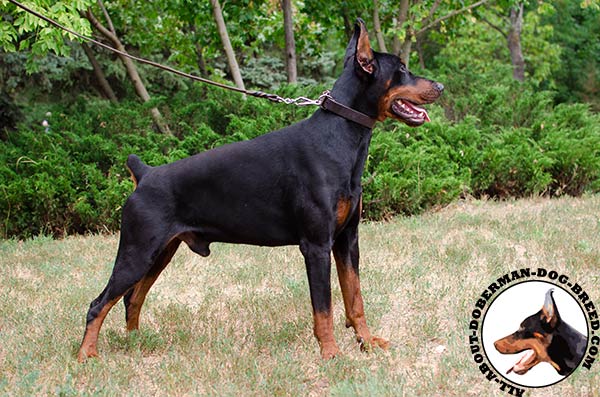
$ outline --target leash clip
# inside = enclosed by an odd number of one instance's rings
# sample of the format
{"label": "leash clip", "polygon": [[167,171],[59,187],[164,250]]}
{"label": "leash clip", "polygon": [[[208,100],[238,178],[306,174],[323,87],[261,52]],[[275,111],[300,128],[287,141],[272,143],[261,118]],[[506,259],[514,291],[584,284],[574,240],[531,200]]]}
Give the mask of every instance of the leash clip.
{"label": "leash clip", "polygon": [[302,96],[295,98],[285,98],[278,95],[265,93],[260,91],[250,91],[246,93],[252,96],[267,99],[273,102],[279,103],[283,103],[289,105],[295,105],[300,107],[305,106],[321,106],[327,98],[331,98],[329,90],[325,90],[317,100],[312,99]]}
{"label": "leash clip", "polygon": [[330,90],[325,90],[319,97],[315,102],[316,105],[322,107],[323,103],[327,100],[332,98],[330,94]]}
{"label": "leash clip", "polygon": [[288,104],[293,104],[300,107],[305,106],[321,106],[325,99],[329,97],[330,99],[330,91],[326,89],[316,100],[305,97],[302,96],[294,99],[290,98],[282,98],[282,102]]}

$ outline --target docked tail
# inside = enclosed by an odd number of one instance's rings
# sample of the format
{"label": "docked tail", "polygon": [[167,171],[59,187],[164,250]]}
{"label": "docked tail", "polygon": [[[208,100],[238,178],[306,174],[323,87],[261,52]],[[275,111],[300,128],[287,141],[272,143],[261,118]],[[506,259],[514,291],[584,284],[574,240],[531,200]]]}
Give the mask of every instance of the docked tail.
{"label": "docked tail", "polygon": [[136,188],[139,183],[143,177],[151,167],[143,163],[139,157],[134,154],[130,154],[127,160],[126,165],[130,172],[133,181]]}

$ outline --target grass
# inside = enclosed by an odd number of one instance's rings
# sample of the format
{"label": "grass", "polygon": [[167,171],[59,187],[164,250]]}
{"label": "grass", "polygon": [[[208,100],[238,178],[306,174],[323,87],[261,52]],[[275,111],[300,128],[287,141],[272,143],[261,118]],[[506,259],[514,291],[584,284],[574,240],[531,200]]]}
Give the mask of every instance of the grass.
{"label": "grass", "polygon": [[[343,355],[330,362],[321,362],[313,330],[304,263],[297,247],[265,248],[214,244],[210,258],[200,258],[183,246],[148,295],[142,314],[140,331],[128,336],[124,330],[124,306],[118,304],[107,317],[98,342],[101,358],[79,365],[74,358],[83,333],[85,315],[89,302],[102,290],[111,270],[117,245],[117,235],[76,236],[56,241],[45,237],[24,241],[1,241],[0,245],[0,395],[152,395],[377,396],[456,396],[505,395],[486,381],[472,361],[467,340],[468,320],[476,298],[491,281],[508,271],[525,266],[542,266],[565,273],[584,286],[598,307],[600,295],[600,195],[581,198],[541,199],[501,202],[464,201],[422,216],[396,219],[388,223],[369,223],[361,226],[362,287],[368,321],[373,333],[393,341],[391,350],[360,353],[350,330],[345,329],[341,291],[334,280],[335,334]],[[600,389],[600,364],[595,363],[591,371],[581,369],[557,386],[526,392],[533,396],[597,396]]]}

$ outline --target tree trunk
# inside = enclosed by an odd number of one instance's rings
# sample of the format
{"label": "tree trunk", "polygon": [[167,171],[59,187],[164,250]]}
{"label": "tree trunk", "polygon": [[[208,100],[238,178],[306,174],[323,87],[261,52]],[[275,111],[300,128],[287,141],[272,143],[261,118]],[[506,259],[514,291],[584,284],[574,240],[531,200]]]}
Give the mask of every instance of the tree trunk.
{"label": "tree trunk", "polygon": [[[408,0],[401,0],[400,4],[398,17],[396,21],[396,31],[399,32],[408,18],[408,12],[410,4]],[[393,41],[393,53],[396,55],[400,55],[403,46],[399,38],[398,34],[395,34]]]}
{"label": "tree trunk", "polygon": [[524,4],[519,2],[518,8],[511,8],[510,13],[510,26],[507,38],[507,42],[511,57],[511,61],[513,66],[513,78],[523,83],[525,77],[525,64],[521,46],[521,35],[523,20],[523,14]]}
{"label": "tree trunk", "polygon": [[406,37],[401,47],[400,53],[399,55],[401,60],[406,66],[408,69],[409,65],[410,55],[412,47],[412,38],[413,36],[412,31],[410,27],[407,27]]}
{"label": "tree trunk", "polygon": [[93,72],[100,87],[102,92],[111,102],[117,104],[118,100],[112,88],[106,78],[104,73],[93,52],[91,48],[84,41],[81,45],[93,68]]}
{"label": "tree trunk", "polygon": [[[104,13],[109,29],[102,25],[93,14],[89,8],[84,15],[97,30],[112,43],[114,48],[122,52],[126,52],[125,48],[121,42],[114,28],[111,20],[101,0],[98,3]],[[124,65],[136,92],[143,102],[148,102],[150,97],[134,63],[128,56],[118,55]],[[150,109],[151,115],[156,126],[161,133],[170,134],[171,132],[158,108],[154,107]]]}
{"label": "tree trunk", "polygon": [[351,18],[349,11],[347,7],[342,7],[342,16],[344,23],[344,30],[346,37],[347,41],[348,41],[352,38],[354,31],[354,22]]}
{"label": "tree trunk", "polygon": [[189,23],[189,29],[193,36],[193,41],[195,42],[196,64],[198,68],[200,76],[206,76],[208,75],[205,61],[203,55],[203,49],[199,41],[196,27],[193,23]]}
{"label": "tree trunk", "polygon": [[[129,58],[124,56],[120,56],[121,60],[126,68],[128,75],[134,86],[136,93],[139,95],[143,102],[148,102],[151,98],[143,82],[133,61]],[[170,130],[158,108],[154,107],[150,109],[150,111],[153,119],[160,132],[166,134],[171,134]],[[119,51],[126,52],[125,48],[120,41],[119,41],[116,47]]]}
{"label": "tree trunk", "polygon": [[384,37],[381,29],[381,25],[378,8],[379,8],[378,0],[373,0],[373,21],[376,38],[378,43],[379,51],[388,53],[385,43]]}
{"label": "tree trunk", "polygon": [[237,87],[245,90],[244,83],[240,71],[228,34],[225,22],[223,18],[221,7],[218,0],[211,0],[211,4],[213,9],[213,13],[222,42],[228,61],[228,62],[233,79]]}
{"label": "tree trunk", "polygon": [[[423,50],[422,46],[426,39],[426,35],[429,29],[421,29],[414,34],[417,53],[418,54],[419,64],[422,69],[426,68],[424,57]],[[435,0],[430,8],[428,15],[420,21],[420,26],[428,26],[433,18],[442,0]]]}
{"label": "tree trunk", "polygon": [[281,0],[284,19],[285,43],[286,63],[287,79],[288,83],[297,83],[297,70],[296,53],[294,33],[293,14],[291,0]]}
{"label": "tree trunk", "polygon": [[207,76],[208,74],[206,64],[204,59],[202,46],[198,43],[195,44],[196,56],[196,63],[199,70],[200,77],[201,76]]}
{"label": "tree trunk", "polygon": [[424,40],[421,35],[417,35],[415,44],[419,62],[419,65],[422,70],[426,69],[425,59],[422,44]]}

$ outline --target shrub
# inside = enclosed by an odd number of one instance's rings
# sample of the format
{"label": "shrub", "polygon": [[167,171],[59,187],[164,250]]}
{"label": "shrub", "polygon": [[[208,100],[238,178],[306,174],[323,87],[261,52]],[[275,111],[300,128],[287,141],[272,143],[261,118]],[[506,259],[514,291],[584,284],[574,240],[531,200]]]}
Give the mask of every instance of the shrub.
{"label": "shrub", "polygon": [[541,149],[552,162],[550,170],[553,178],[549,188],[553,195],[567,194],[576,196],[588,191],[600,191],[600,117],[589,112],[586,105],[575,104],[573,105],[558,105],[555,110],[539,127],[539,142]]}
{"label": "shrub", "polygon": [[[227,143],[255,137],[268,131],[279,129],[309,115],[314,109],[273,104],[261,99],[248,98],[244,100],[237,94],[195,85],[177,93],[170,104],[171,112],[168,116],[174,135],[168,136],[153,132],[147,107],[135,102],[125,102],[115,106],[103,101],[80,98],[69,105],[51,106],[50,131],[46,132],[32,115],[30,125],[22,124],[0,144],[0,237],[26,237],[42,233],[57,235],[114,230],[119,228],[121,207],[133,188],[125,163],[128,154],[136,153],[149,165],[161,165]],[[433,207],[444,205],[465,194],[503,198],[543,194],[556,195],[600,191],[600,116],[590,113],[585,105],[559,105],[553,109],[548,93],[533,91],[525,85],[516,85],[509,89],[491,84],[487,88],[463,93],[462,99],[447,91],[444,106],[429,106],[433,121],[415,129],[391,120],[376,126],[364,175],[364,214],[371,219],[387,218],[396,214],[415,214]],[[307,96],[317,98],[324,87],[281,86],[278,93],[287,97]],[[443,113],[458,116],[449,122],[444,120]],[[451,106],[466,107],[458,111]],[[40,108],[36,114],[45,114]]]}
{"label": "shrub", "polygon": [[466,123],[460,126],[450,126],[435,122],[416,129],[399,126],[387,132],[379,132],[374,135],[370,150],[370,155],[365,174],[364,193],[363,201],[366,214],[371,219],[386,218],[395,214],[414,214],[433,206],[447,204],[469,190],[471,172],[468,165],[478,138],[474,125]]}
{"label": "shrub", "polygon": [[543,193],[547,190],[553,179],[549,170],[553,161],[545,155],[540,147],[529,135],[527,129],[506,129],[497,134],[488,135],[488,142],[483,145],[480,155],[473,166],[473,189],[479,195],[484,194],[489,196],[502,198],[513,197],[520,197]]}

